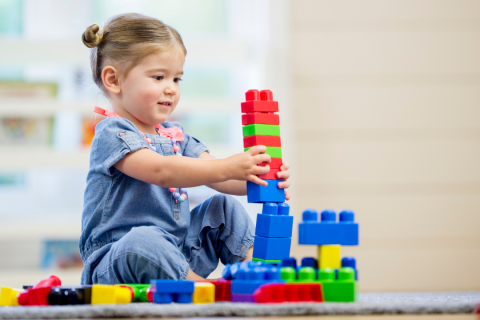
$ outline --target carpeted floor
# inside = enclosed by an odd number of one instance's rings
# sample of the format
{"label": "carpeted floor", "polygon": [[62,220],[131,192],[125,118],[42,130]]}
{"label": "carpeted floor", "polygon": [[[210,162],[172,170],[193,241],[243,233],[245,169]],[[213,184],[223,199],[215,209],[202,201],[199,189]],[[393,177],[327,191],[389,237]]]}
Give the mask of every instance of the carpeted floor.
{"label": "carpeted floor", "polygon": [[53,319],[84,318],[117,318],[170,317],[197,317],[230,316],[250,317],[259,316],[292,316],[315,315],[354,315],[377,314],[406,314],[473,313],[476,307],[480,302],[480,292],[451,292],[449,293],[398,293],[360,294],[359,302],[353,303],[302,303],[296,304],[292,303],[278,304],[219,303],[204,305],[196,305],[192,304],[184,305],[173,304],[169,305],[143,304],[113,305],[100,305],[44,307],[0,307],[0,319]]}

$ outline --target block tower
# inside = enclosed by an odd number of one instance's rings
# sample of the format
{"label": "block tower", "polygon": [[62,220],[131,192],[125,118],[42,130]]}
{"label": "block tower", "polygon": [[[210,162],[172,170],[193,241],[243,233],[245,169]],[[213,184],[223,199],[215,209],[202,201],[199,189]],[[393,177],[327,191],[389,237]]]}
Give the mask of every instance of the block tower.
{"label": "block tower", "polygon": [[249,203],[263,203],[262,213],[257,215],[253,260],[274,263],[281,263],[281,260],[288,258],[290,254],[291,240],[293,224],[293,216],[289,215],[289,206],[285,201],[285,191],[277,187],[279,180],[276,175],[282,164],[282,156],[279,121],[278,108],[278,102],[273,100],[273,96],[271,90],[248,90],[246,94],[246,102],[241,103],[243,129],[244,151],[256,145],[266,145],[266,153],[271,156],[271,163],[261,163],[260,166],[270,165],[270,169],[268,173],[258,176],[269,184],[266,187],[251,182],[247,181],[247,197]]}

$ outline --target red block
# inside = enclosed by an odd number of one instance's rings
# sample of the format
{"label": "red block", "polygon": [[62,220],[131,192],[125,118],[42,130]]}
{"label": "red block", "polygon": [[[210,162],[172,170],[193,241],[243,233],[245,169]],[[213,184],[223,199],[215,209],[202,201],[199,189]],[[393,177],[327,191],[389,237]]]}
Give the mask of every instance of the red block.
{"label": "red block", "polygon": [[248,136],[243,138],[244,142],[244,148],[250,147],[258,145],[262,145],[274,147],[281,147],[281,140],[279,136],[270,136],[254,135],[252,136]]}
{"label": "red block", "polygon": [[51,291],[52,287],[60,286],[61,282],[59,278],[53,275],[48,278],[41,280],[32,288],[28,289],[27,292],[21,293],[18,296],[18,301],[20,305],[25,306],[31,305],[32,306],[41,306],[48,305],[48,296]]}
{"label": "red block", "polygon": [[277,177],[277,172],[281,171],[278,169],[271,169],[268,173],[260,175],[258,175],[259,178],[265,180],[285,180]]}
{"label": "red block", "polygon": [[246,93],[246,102],[241,103],[242,113],[259,112],[278,112],[278,102],[273,100],[273,93],[269,90],[263,90],[259,92],[258,90],[248,90]]}
{"label": "red block", "polygon": [[256,290],[254,294],[255,300],[259,303],[271,303],[294,302],[323,302],[322,287],[320,283],[290,283],[288,284],[267,284],[260,286],[260,288]]}
{"label": "red block", "polygon": [[275,125],[279,125],[279,114],[254,112],[255,113],[251,113],[243,114],[242,117],[242,125],[255,124],[264,124]]}
{"label": "red block", "polygon": [[271,158],[271,162],[264,162],[257,165],[260,166],[264,166],[269,165],[271,169],[279,169],[282,165],[283,163],[282,158]]}
{"label": "red block", "polygon": [[204,282],[208,282],[214,284],[215,288],[215,302],[222,301],[231,301],[231,281],[220,279],[221,280],[211,281],[201,281]]}

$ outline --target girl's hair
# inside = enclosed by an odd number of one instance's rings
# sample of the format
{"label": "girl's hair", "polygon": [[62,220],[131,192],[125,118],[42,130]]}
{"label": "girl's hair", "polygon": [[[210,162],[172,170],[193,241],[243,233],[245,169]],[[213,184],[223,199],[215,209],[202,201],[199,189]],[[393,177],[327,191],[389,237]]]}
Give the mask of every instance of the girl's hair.
{"label": "girl's hair", "polygon": [[143,58],[155,52],[169,49],[178,46],[186,56],[186,49],[179,33],[173,28],[154,18],[139,14],[132,13],[114,16],[107,21],[99,33],[100,27],[96,24],[89,26],[82,35],[82,41],[88,48],[92,48],[90,55],[91,68],[94,81],[100,89],[105,90],[101,76],[105,61],[123,63],[125,67],[122,71],[122,77],[126,77],[129,71]]}

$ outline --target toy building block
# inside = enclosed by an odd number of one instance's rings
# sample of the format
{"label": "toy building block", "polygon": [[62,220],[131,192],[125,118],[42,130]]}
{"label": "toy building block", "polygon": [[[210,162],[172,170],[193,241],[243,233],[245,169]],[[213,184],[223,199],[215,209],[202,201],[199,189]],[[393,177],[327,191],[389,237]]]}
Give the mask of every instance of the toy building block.
{"label": "toy building block", "polygon": [[354,222],[354,213],[351,211],[342,211],[340,214],[340,221],[336,223],[336,215],[334,211],[330,210],[324,210],[321,214],[321,221],[317,222],[318,216],[317,210],[312,209],[308,209],[303,212],[303,221],[299,225],[299,244],[304,245],[358,245],[359,233],[359,224]]}
{"label": "toy building block", "polygon": [[[266,148],[266,152],[264,152],[272,157],[270,158],[282,158],[282,148],[280,147],[272,147],[268,146]],[[245,153],[246,152],[252,147],[247,147],[249,148],[244,148]]]}
{"label": "toy building block", "polygon": [[269,184],[266,186],[261,186],[253,182],[247,181],[247,199],[249,203],[255,203],[274,202],[281,203],[285,202],[285,193],[284,189],[278,188],[278,180],[262,180],[267,182]]}
{"label": "toy building block", "polygon": [[[293,216],[283,214],[281,215],[278,214],[279,210],[278,211],[279,206],[275,203],[265,203],[263,207],[263,213],[257,215],[257,219],[256,226],[255,235],[272,238],[289,238],[292,236],[293,222]],[[288,204],[283,203],[280,211],[289,210]]]}
{"label": "toy building block", "polygon": [[301,260],[301,266],[304,267],[311,267],[317,269],[318,267],[317,259],[316,259],[312,257],[306,257]]}
{"label": "toy building block", "polygon": [[318,280],[322,283],[324,298],[325,302],[355,302],[357,299],[358,288],[357,287],[357,283],[355,280],[355,271],[351,268],[347,267],[345,268],[341,268],[338,272],[338,280],[335,279],[335,271],[330,268],[320,269],[318,273]]}
{"label": "toy building block", "polygon": [[320,269],[327,268],[337,269],[341,268],[341,245],[324,245],[322,246],[318,246],[318,264]]}
{"label": "toy building block", "polygon": [[358,271],[356,268],[356,261],[354,257],[343,257],[341,261],[341,266],[342,268],[347,267],[354,269],[355,273],[355,280],[358,281]]}
{"label": "toy building block", "polygon": [[52,288],[48,296],[48,305],[76,305],[91,304],[91,300],[92,286],[79,286],[77,287],[56,287]]}
{"label": "toy building block", "polygon": [[291,238],[270,238],[259,236],[255,236],[254,245],[253,257],[266,260],[282,260],[287,258],[290,256]]}
{"label": "toy building block", "polygon": [[299,284],[288,283],[286,284],[267,284],[260,286],[260,288],[255,291],[254,295],[256,303],[272,303],[295,302],[323,302],[322,285],[321,283],[311,283]]}
{"label": "toy building block", "polygon": [[192,295],[195,291],[194,286],[194,281],[186,280],[157,279],[151,281],[151,289],[153,293],[153,297],[154,303],[158,303],[163,304],[174,302],[179,303],[192,303]]}
{"label": "toy building block", "polygon": [[256,112],[252,113],[242,114],[242,125],[257,124],[279,125],[279,115],[277,114]]}
{"label": "toy building block", "polygon": [[5,287],[1,287],[0,290],[0,306],[17,306],[19,305],[17,295],[18,294],[24,290]]}
{"label": "toy building block", "polygon": [[248,136],[243,138],[244,142],[244,148],[252,147],[253,146],[260,145],[276,147],[281,147],[281,138],[278,136],[270,136],[254,135],[252,136]]}
{"label": "toy building block", "polygon": [[148,298],[147,297],[147,293],[148,289],[152,286],[149,284],[119,284],[116,286],[132,288],[130,289],[134,292],[134,297],[132,301],[133,302],[149,302]]}
{"label": "toy building block", "polygon": [[291,257],[285,259],[283,259],[281,265],[281,267],[289,267],[296,268],[297,266],[297,262],[295,258]]}
{"label": "toy building block", "polygon": [[56,287],[61,285],[61,280],[57,277],[52,275],[46,279],[41,280],[34,286],[26,290],[26,292],[20,293],[17,295],[19,305],[26,306],[30,305],[31,306],[43,306],[48,305],[48,296],[52,288]]}
{"label": "toy building block", "polygon": [[297,274],[296,267],[284,266],[286,267],[281,267],[280,271],[281,273],[281,278],[287,282],[295,282],[297,279]]}
{"label": "toy building block", "polygon": [[112,285],[93,285],[91,291],[91,304],[127,304],[133,301],[134,295],[132,288]]}
{"label": "toy building block", "polygon": [[271,169],[270,171],[264,174],[258,175],[259,178],[263,180],[284,180],[283,178],[279,178],[278,179],[277,174],[280,170],[281,169]]}
{"label": "toy building block", "polygon": [[270,168],[271,169],[278,169],[282,166],[283,162],[281,158],[271,158],[271,161],[269,162],[263,162],[257,165],[260,166],[264,166],[268,165]]}
{"label": "toy building block", "polygon": [[211,283],[205,282],[195,282],[194,286],[194,290],[195,290],[192,296],[193,303],[196,304],[214,303],[215,301],[215,285]]}
{"label": "toy building block", "polygon": [[246,93],[246,102],[241,103],[241,107],[242,113],[261,112],[278,112],[278,102],[273,100],[273,93],[269,90],[263,90],[259,92],[258,90],[248,90]]}
{"label": "toy building block", "polygon": [[[209,280],[205,281],[205,282],[213,284],[215,288],[214,287],[215,291],[214,300],[215,302],[224,301],[231,301],[231,281],[229,281],[222,279],[218,279],[220,280]],[[200,281],[196,281],[197,284]]]}
{"label": "toy building block", "polygon": [[252,258],[252,261],[255,262],[259,262],[275,265],[280,265],[282,261],[283,260],[267,260],[256,258]]}
{"label": "toy building block", "polygon": [[280,127],[277,125],[255,124],[251,124],[242,127],[243,135],[243,137],[251,136],[255,135],[272,136],[280,136]]}
{"label": "toy building block", "polygon": [[[238,271],[235,280],[232,280],[231,287],[231,292],[237,294],[248,294],[252,295],[262,284],[275,282],[280,283],[284,282],[281,278],[280,270],[273,266],[267,264],[255,265],[250,265],[246,264],[241,267]],[[233,295],[232,300],[233,302]]]}
{"label": "toy building block", "polygon": [[232,293],[232,302],[244,302],[253,303],[257,302],[255,300],[254,294],[246,294]]}

